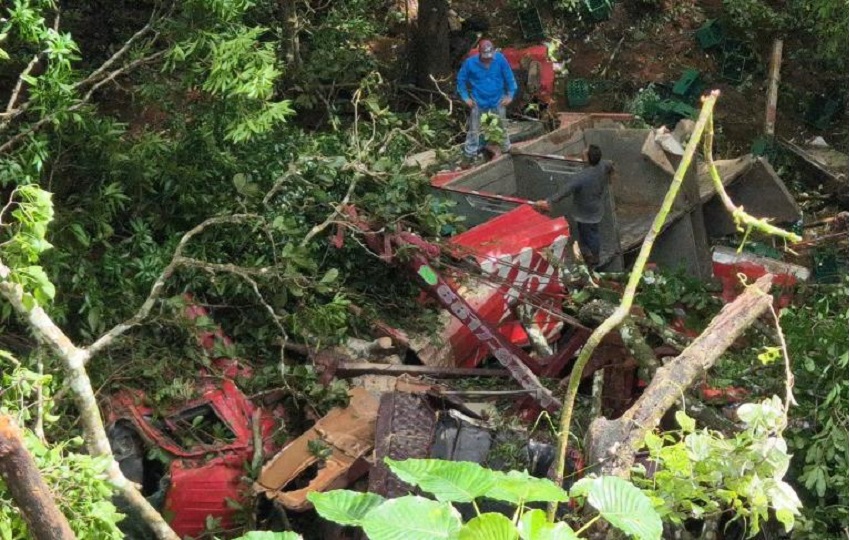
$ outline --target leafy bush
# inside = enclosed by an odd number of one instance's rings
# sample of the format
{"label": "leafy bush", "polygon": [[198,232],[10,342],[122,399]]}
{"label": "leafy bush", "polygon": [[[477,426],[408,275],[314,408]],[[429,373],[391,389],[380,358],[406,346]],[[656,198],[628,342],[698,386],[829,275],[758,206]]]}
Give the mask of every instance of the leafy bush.
{"label": "leafy bush", "polygon": [[788,434],[791,447],[796,451],[790,472],[805,503],[800,536],[811,539],[839,536],[846,529],[848,516],[848,443],[848,363],[848,288],[846,277],[844,283],[836,286],[821,286],[803,305],[786,309],[781,318],[790,354],[794,364],[795,391],[798,407],[792,408]]}
{"label": "leafy bush", "polygon": [[[385,462],[400,479],[432,494],[436,500],[413,495],[387,500],[375,494],[341,490],[324,493],[315,492],[307,496],[321,516],[343,525],[362,527],[371,540],[387,540],[401,538],[409,540],[431,540],[435,538],[470,540],[477,538],[539,540],[551,538],[576,539],[580,533],[601,517],[616,528],[632,537],[644,540],[661,538],[662,529],[660,519],[646,496],[629,482],[616,477],[586,478],[576,483],[569,494],[551,481],[532,477],[526,473],[515,471],[506,473],[486,469],[475,463],[420,459],[397,461],[385,457]],[[567,502],[571,496],[584,499],[600,513],[576,533],[564,522],[550,523],[542,510],[526,508],[526,503]],[[517,507],[513,521],[500,513],[480,513],[476,502],[481,497],[506,502]],[[476,517],[463,524],[459,511],[450,503],[472,503]]]}
{"label": "leafy bush", "polygon": [[[111,457],[93,457],[71,451],[84,445],[82,439],[78,437],[55,444],[47,444],[34,434],[32,430],[22,427],[24,447],[29,451],[50,490],[59,509],[67,518],[72,529],[78,538],[114,539],[119,540],[124,537],[116,525],[123,517],[111,502],[113,488],[107,479],[106,471],[111,463]],[[50,406],[49,396],[52,379],[50,375],[41,375],[25,368],[4,351],[0,351],[0,386],[3,390],[0,411],[15,417],[20,425],[24,426],[35,416],[34,393],[41,388],[46,408]],[[28,527],[2,481],[0,481],[0,540],[8,540],[29,538]],[[58,419],[46,414],[44,420],[49,423]]]}
{"label": "leafy bush", "polygon": [[746,34],[751,39],[755,39],[755,31],[771,33],[779,31],[785,28],[789,21],[786,13],[777,11],[769,4],[762,0],[724,0],[723,3],[727,20],[737,28]]}
{"label": "leafy bush", "polygon": [[646,469],[638,465],[634,481],[649,494],[662,518],[680,525],[688,518],[717,520],[722,512],[732,510],[735,519],[742,518],[748,522],[750,535],[757,534],[772,508],[778,520],[790,531],[793,526],[801,504],[793,488],[783,480],[791,459],[780,431],[785,422],[783,403],[775,396],[758,404],[745,404],[738,408],[738,415],[747,427],[741,432],[728,438],[719,433],[696,429],[694,421],[681,410],[675,415],[682,431],[659,435],[647,433],[646,444],[651,458],[659,466],[651,477],[645,477]]}
{"label": "leafy bush", "polygon": [[636,95],[626,104],[626,112],[632,114],[650,124],[657,113],[657,108],[661,101],[661,97],[655,88],[653,84],[649,84],[644,88],[640,89]]}

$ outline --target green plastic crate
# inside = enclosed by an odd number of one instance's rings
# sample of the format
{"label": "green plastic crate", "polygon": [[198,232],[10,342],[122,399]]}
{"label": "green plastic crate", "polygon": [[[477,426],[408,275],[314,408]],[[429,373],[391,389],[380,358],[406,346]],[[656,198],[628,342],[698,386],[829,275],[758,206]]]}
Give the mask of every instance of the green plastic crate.
{"label": "green plastic crate", "polygon": [[609,18],[613,7],[610,0],[584,0],[584,4],[592,20],[597,21],[605,20]]}
{"label": "green plastic crate", "polygon": [[725,35],[722,27],[718,20],[709,20],[701,27],[696,31],[695,36],[699,46],[702,50],[706,50],[722,45],[725,39]]}
{"label": "green plastic crate", "polygon": [[583,79],[578,78],[568,81],[566,90],[568,106],[575,108],[585,107],[589,101],[590,95],[590,87],[587,81]]}
{"label": "green plastic crate", "polygon": [[690,99],[700,92],[700,73],[698,70],[691,68],[687,68],[683,73],[679,80],[675,84],[672,91],[673,94],[684,98]]}
{"label": "green plastic crate", "polygon": [[751,146],[751,153],[756,156],[764,156],[769,162],[774,162],[777,154],[777,149],[774,138],[766,135],[759,135],[753,142]]}
{"label": "green plastic crate", "polygon": [[546,34],[537,9],[533,7],[522,9],[517,12],[518,21],[524,39],[528,41],[541,41],[546,39]]}
{"label": "green plastic crate", "polygon": [[658,115],[665,124],[673,124],[683,118],[696,119],[698,115],[698,110],[687,104],[677,100],[671,99],[664,99],[658,105]]}
{"label": "green plastic crate", "polygon": [[723,45],[722,60],[720,74],[721,77],[732,82],[742,82],[752,58],[750,53],[742,43],[730,40],[726,40]]}

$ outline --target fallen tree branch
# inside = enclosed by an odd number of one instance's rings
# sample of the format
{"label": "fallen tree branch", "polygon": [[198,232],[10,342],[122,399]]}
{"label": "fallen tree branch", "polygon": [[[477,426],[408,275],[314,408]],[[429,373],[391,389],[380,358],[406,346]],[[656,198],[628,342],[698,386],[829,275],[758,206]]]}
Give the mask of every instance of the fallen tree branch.
{"label": "fallen tree branch", "polygon": [[90,351],[76,347],[40,306],[36,306],[28,309],[24,302],[24,289],[18,284],[8,280],[12,270],[0,261],[0,296],[4,297],[12,306],[14,310],[29,326],[37,338],[51,348],[61,360],[68,384],[73,392],[74,400],[79,413],[87,449],[90,455],[108,457],[110,462],[107,472],[108,478],[119,494],[124,497],[150,527],[160,540],[179,540],[163,518],[123,474],[112,453],[91,383],[85,368],[85,362],[91,355]]}
{"label": "fallen tree branch", "polygon": [[[644,240],[625,289],[621,303],[614,311],[612,315],[593,331],[578,357],[570,375],[568,387],[563,402],[562,414],[559,429],[557,460],[555,468],[555,482],[560,485],[563,481],[569,435],[575,399],[585,366],[588,362],[605,335],[617,327],[628,315],[645,267],[656,238],[662,229],[679,191],[696,150],[698,144],[710,116],[719,93],[715,91],[704,99],[702,110],[678,167],[659,210]],[[550,503],[548,511],[548,521],[554,521],[558,503]]]}
{"label": "fallen tree branch", "polygon": [[36,540],[72,540],[76,538],[66,518],[57,507],[49,488],[44,481],[31,455],[24,446],[20,430],[11,416],[0,413],[0,476],[28,527],[29,534]]}
{"label": "fallen tree branch", "polygon": [[736,206],[726,191],[719,173],[713,160],[713,116],[709,116],[704,139],[704,155],[715,190],[726,209],[731,215],[739,231],[754,229],[769,235],[777,236],[791,242],[799,242],[803,239],[798,235],[770,224],[766,218],[756,218],[747,213],[742,206]]}
{"label": "fallen tree branch", "polygon": [[84,350],[85,354],[83,362],[87,362],[90,358],[112,344],[116,339],[127,331],[140,323],[148,316],[156,301],[162,293],[166,282],[174,273],[181,263],[183,251],[190,240],[210,226],[222,224],[235,224],[261,220],[260,216],[253,214],[236,214],[229,216],[222,216],[210,218],[201,223],[183,235],[176,248],[170,262],[155,281],[148,296],[136,313],[124,322],[120,323],[105,333],[92,344]]}
{"label": "fallen tree branch", "polygon": [[771,307],[772,297],[768,294],[773,276],[768,274],[761,278],[734,301],[724,307],[699,337],[677,357],[658,370],[655,377],[634,405],[616,421],[598,417],[590,426],[589,464],[602,463],[602,474],[623,476],[629,473],[635,454],[643,445],[646,434],[655,428],[663,415],[675,402],[681,398],[700,375],[713,366],[716,361],[755,320]]}

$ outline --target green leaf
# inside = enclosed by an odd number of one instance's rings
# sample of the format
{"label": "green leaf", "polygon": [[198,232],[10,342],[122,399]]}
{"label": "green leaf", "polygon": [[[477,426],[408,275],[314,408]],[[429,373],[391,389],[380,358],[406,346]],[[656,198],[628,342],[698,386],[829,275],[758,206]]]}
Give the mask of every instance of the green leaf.
{"label": "green leaf", "polygon": [[385,461],[392,471],[403,481],[419,487],[425,491],[432,493],[439,501],[462,502],[470,502],[479,497],[483,496],[496,484],[500,473],[486,469],[476,463],[468,462],[455,462],[432,459],[410,459],[403,461],[396,461],[385,457]]}
{"label": "green leaf", "polygon": [[371,493],[364,493],[346,490],[334,490],[326,492],[310,492],[306,498],[314,505],[317,512],[326,519],[346,526],[360,526],[364,517],[370,511],[385,501],[381,496]]}
{"label": "green leaf", "polygon": [[572,486],[569,493],[570,498],[577,498],[586,499],[596,477],[586,477],[578,480]]}
{"label": "green leaf", "polygon": [[289,531],[285,532],[259,531],[252,531],[234,540],[302,540],[301,536],[294,532]]}
{"label": "green leaf", "polygon": [[459,540],[515,540],[518,536],[517,531],[510,519],[501,514],[495,513],[484,513],[474,518],[464,525],[460,532]]}
{"label": "green leaf", "polygon": [[685,411],[681,410],[676,410],[675,417],[677,422],[684,432],[689,433],[693,432],[696,428],[695,420],[691,418],[687,415]]}
{"label": "green leaf", "polygon": [[578,540],[578,536],[575,533],[567,524],[562,522],[554,523],[549,522],[544,511],[536,509],[524,513],[518,526],[520,537],[524,540]]}
{"label": "green leaf", "polygon": [[330,268],[321,279],[319,283],[325,284],[329,284],[334,282],[337,278],[339,274],[339,270],[335,268]]}
{"label": "green leaf", "polygon": [[495,484],[483,496],[509,502],[517,505],[527,502],[564,502],[569,499],[568,494],[561,488],[549,480],[536,478],[524,472],[511,471],[506,474],[501,473]]}
{"label": "green leaf", "polygon": [[639,489],[626,480],[611,476],[605,476],[595,480],[588,496],[588,502],[600,512],[601,516],[613,526],[628,534],[641,540],[656,540],[661,538],[662,530],[662,522],[650,499]]}
{"label": "green leaf", "polygon": [[459,513],[448,502],[438,502],[418,496],[405,496],[386,501],[369,512],[362,521],[362,527],[371,540],[420,540],[457,539],[462,525]]}

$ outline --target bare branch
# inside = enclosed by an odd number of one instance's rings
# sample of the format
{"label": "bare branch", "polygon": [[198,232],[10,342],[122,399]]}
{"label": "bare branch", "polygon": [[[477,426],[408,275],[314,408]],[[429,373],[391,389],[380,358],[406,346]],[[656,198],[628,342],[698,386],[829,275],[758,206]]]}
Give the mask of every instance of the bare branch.
{"label": "bare branch", "polygon": [[747,213],[742,206],[736,206],[727,193],[713,160],[713,116],[709,118],[704,141],[704,150],[705,158],[715,189],[726,209],[731,215],[736,226],[755,229],[767,234],[780,237],[793,243],[800,242],[803,238],[792,232],[784,230],[769,223],[766,218],[756,218]]}
{"label": "bare branch", "polygon": [[91,355],[91,351],[76,347],[40,306],[29,308],[24,303],[25,293],[20,284],[8,280],[12,270],[0,261],[0,295],[8,301],[21,319],[25,321],[38,339],[49,346],[61,360],[68,384],[72,390],[76,407],[78,411],[88,452],[93,456],[108,456],[111,460],[107,472],[110,481],[120,494],[127,500],[148,524],[160,540],[178,540],[177,535],[173,532],[164,519],[121,472],[118,462],[114,459],[91,383],[84,365]]}
{"label": "bare branch", "polygon": [[269,191],[265,195],[263,199],[263,205],[268,205],[271,199],[280,191],[284,189],[286,181],[293,177],[298,176],[294,163],[290,163],[289,167],[286,173],[279,177]]}
{"label": "bare branch", "polygon": [[214,263],[192,258],[182,257],[174,258],[175,265],[178,267],[187,267],[203,269],[211,272],[222,273],[227,273],[245,277],[252,276],[261,276],[268,275],[273,269],[273,267],[264,267],[256,268],[244,267],[229,263]]}
{"label": "bare branch", "polygon": [[155,303],[161,294],[166,282],[174,273],[184,259],[182,255],[184,249],[190,240],[195,236],[211,226],[222,224],[234,224],[262,220],[260,216],[253,214],[238,214],[234,215],[214,217],[206,220],[183,235],[173,254],[172,259],[152,285],[150,293],[137,312],[130,318],[114,327],[104,334],[86,349],[87,355],[84,361],[88,361],[88,359],[113,343],[115,339],[144,320],[149,314]]}
{"label": "bare branch", "polygon": [[347,205],[357,185],[360,176],[359,174],[355,174],[350,182],[346,193],[343,199],[334,208],[332,212],[322,223],[315,226],[311,229],[301,242],[300,247],[304,247],[318,234],[335,222],[335,218],[340,215],[341,209]]}
{"label": "bare branch", "polygon": [[40,53],[33,56],[33,57],[26,67],[19,76],[9,101],[6,108],[5,114],[10,116],[14,114],[15,111],[14,106],[16,104],[19,94],[23,87],[24,80],[34,68],[40,59]]}
{"label": "bare branch", "polygon": [[120,59],[129,51],[132,46],[144,36],[153,30],[154,23],[158,21],[158,12],[154,9],[147,24],[133,35],[128,40],[119,50],[103,63],[100,67],[90,74],[87,78],[80,81],[73,86],[76,89],[96,81]]}

